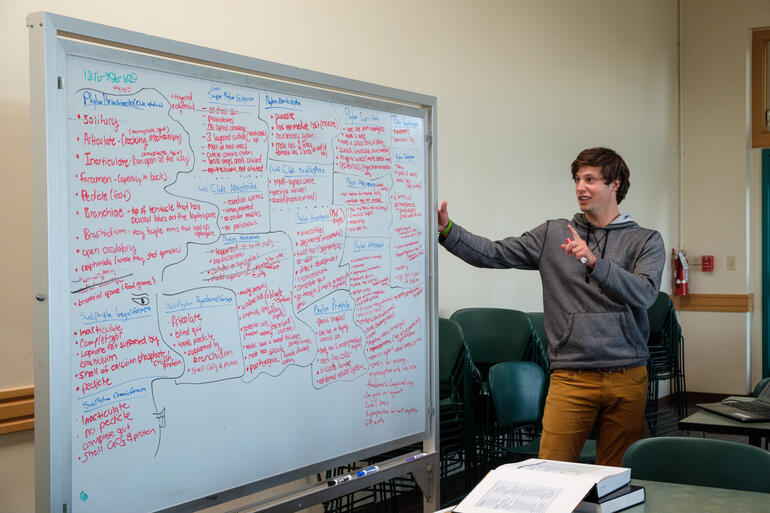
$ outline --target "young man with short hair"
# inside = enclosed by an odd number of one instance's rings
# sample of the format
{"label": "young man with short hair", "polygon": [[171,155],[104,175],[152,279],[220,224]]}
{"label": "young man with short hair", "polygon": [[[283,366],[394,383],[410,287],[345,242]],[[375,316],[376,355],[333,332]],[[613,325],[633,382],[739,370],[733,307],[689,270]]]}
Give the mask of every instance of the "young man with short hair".
{"label": "young man with short hair", "polygon": [[619,466],[626,448],[643,436],[646,398],[649,324],[646,311],[657,298],[666,257],[663,241],[658,232],[640,227],[628,214],[621,214],[618,206],[628,191],[630,171],[621,156],[608,148],[590,148],[581,152],[571,166],[580,213],[570,221],[563,219],[550,220],[519,236],[494,241],[472,234],[450,220],[445,201],[438,210],[439,241],[445,248],[468,263],[478,267],[538,270],[542,281],[545,329],[548,339],[547,352],[552,373],[545,409],[539,457],[546,459],[576,461],[584,443],[595,424],[597,429],[597,464]]}

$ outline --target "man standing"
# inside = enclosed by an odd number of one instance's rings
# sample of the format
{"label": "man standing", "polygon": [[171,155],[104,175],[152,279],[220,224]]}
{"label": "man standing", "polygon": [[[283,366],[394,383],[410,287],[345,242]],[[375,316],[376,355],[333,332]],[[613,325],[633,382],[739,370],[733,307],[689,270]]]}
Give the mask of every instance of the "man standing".
{"label": "man standing", "polygon": [[580,211],[570,222],[565,219],[550,220],[519,236],[494,241],[472,234],[450,220],[445,201],[438,211],[439,242],[450,252],[476,267],[538,270],[542,281],[545,329],[548,339],[547,352],[552,373],[544,414],[539,457],[574,462],[595,423],[597,428],[597,464],[618,466],[627,447],[643,436],[646,397],[649,323],[646,309],[654,303],[659,290],[666,254],[662,238],[658,232],[640,227],[628,214],[621,215],[618,206],[628,190],[630,172],[622,157],[608,148],[591,148],[581,152],[572,164],[572,175]]}

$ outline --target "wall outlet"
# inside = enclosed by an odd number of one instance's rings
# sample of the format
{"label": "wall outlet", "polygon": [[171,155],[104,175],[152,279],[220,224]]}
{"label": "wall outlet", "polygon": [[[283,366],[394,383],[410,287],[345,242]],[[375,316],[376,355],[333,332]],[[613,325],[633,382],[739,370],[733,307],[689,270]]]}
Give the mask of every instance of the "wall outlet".
{"label": "wall outlet", "polygon": [[735,271],[736,269],[736,257],[734,256],[727,256],[726,260],[727,264],[727,270],[730,271]]}

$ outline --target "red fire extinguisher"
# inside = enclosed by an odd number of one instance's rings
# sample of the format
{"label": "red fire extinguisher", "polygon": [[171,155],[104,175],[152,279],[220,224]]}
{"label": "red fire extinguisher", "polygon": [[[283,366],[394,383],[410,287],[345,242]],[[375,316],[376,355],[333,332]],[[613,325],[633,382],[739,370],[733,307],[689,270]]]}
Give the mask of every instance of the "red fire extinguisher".
{"label": "red fire extinguisher", "polygon": [[685,252],[681,251],[677,252],[676,249],[672,250],[674,279],[674,295],[680,296],[688,294],[688,282],[689,278],[688,273],[688,264]]}

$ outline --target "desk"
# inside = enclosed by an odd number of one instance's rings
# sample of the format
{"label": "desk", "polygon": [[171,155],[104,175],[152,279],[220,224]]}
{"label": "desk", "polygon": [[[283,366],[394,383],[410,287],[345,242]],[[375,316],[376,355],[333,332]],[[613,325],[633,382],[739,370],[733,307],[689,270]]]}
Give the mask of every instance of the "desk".
{"label": "desk", "polygon": [[[716,414],[707,411],[701,410],[677,422],[679,430],[685,430],[700,431],[712,433],[748,436],[750,445],[761,447],[761,437],[770,437],[770,422],[746,423],[741,422]],[[744,401],[752,400],[752,397],[734,396],[729,398]]]}
{"label": "desk", "polygon": [[[646,501],[631,508],[622,511],[625,513],[723,513],[727,512],[744,513],[770,513],[770,494],[735,490],[632,479],[631,483],[645,487]],[[451,513],[453,506],[439,511],[438,513]]]}
{"label": "desk", "polygon": [[625,510],[624,513],[722,513],[726,512],[745,513],[770,513],[770,494],[688,485],[632,479],[632,483],[646,487],[646,502]]}

